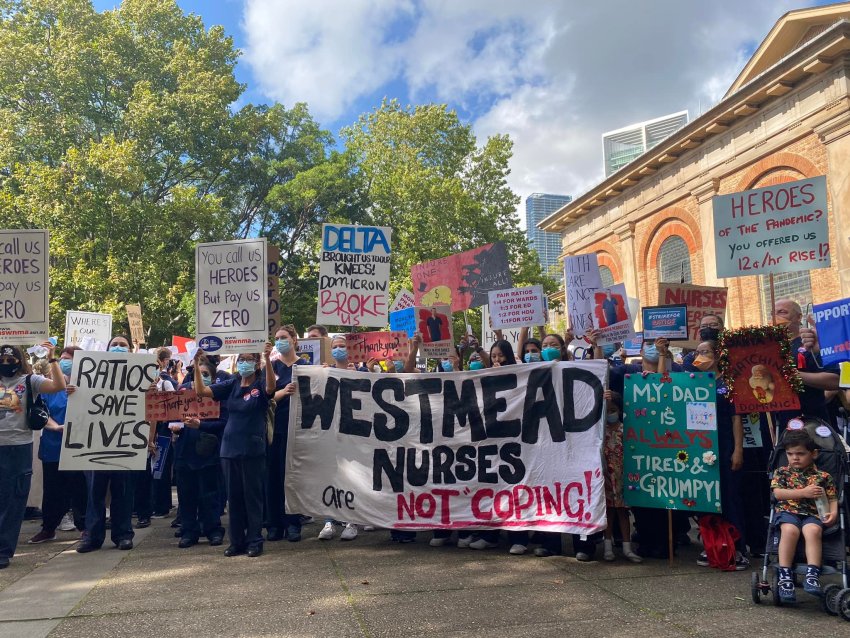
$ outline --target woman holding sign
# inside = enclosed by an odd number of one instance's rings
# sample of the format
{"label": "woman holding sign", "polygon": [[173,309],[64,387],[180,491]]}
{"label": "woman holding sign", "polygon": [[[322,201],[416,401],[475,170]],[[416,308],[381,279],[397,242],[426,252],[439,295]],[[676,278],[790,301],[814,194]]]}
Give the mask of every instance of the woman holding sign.
{"label": "woman holding sign", "polygon": [[[225,404],[228,414],[221,441],[220,456],[226,485],[229,507],[229,527],[230,545],[225,551],[225,556],[234,556],[246,553],[250,558],[263,554],[263,539],[262,532],[266,470],[266,416],[270,400],[275,393],[276,379],[270,358],[272,344],[267,342],[263,354],[241,353],[237,359],[237,374],[231,379],[208,386],[204,386],[201,359],[203,353],[200,349],[195,353],[194,382],[196,393],[202,397],[211,397]],[[261,365],[265,362],[265,373],[261,375]]]}
{"label": "woman holding sign", "polygon": [[31,373],[29,364],[18,346],[10,345],[0,345],[0,569],[7,568],[14,553],[24,516],[32,472],[33,433],[27,420],[27,403],[38,394],[51,394],[64,391],[66,386],[65,379],[57,361],[53,356],[55,346],[49,341],[41,345],[47,352],[47,358],[51,365],[51,379]]}

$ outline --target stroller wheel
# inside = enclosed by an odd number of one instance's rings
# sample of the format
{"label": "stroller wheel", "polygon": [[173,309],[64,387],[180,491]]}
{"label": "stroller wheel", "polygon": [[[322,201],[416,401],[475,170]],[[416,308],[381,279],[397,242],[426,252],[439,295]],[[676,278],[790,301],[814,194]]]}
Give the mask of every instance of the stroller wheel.
{"label": "stroller wheel", "polygon": [[850,621],[850,588],[846,588],[838,592],[835,597],[836,605],[836,610],[845,621]]}
{"label": "stroller wheel", "polygon": [[751,577],[751,592],[752,600],[754,604],[761,604],[761,597],[760,580],[758,572],[753,571]]}
{"label": "stroller wheel", "polygon": [[837,602],[837,595],[841,590],[841,586],[834,583],[830,583],[823,588],[822,604],[825,612],[834,616],[838,615]]}
{"label": "stroller wheel", "polygon": [[783,604],[780,597],[779,592],[779,573],[778,569],[774,569],[773,574],[772,583],[773,605],[780,608]]}

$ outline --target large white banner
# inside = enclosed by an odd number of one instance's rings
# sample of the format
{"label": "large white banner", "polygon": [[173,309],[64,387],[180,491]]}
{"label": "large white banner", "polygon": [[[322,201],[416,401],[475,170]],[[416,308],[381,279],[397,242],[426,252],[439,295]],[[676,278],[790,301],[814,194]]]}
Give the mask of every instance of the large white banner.
{"label": "large white banner", "polygon": [[0,343],[23,345],[33,345],[47,340],[49,327],[48,280],[48,261],[49,239],[47,230],[31,230],[13,229],[0,231]]}
{"label": "large white banner", "polygon": [[97,352],[78,352],[74,358],[70,383],[78,388],[69,397],[64,428],[59,470],[145,470],[148,453],[149,426],[145,413],[145,393],[158,378],[156,356],[152,354]]}
{"label": "large white banner", "polygon": [[198,244],[196,250],[196,340],[198,347],[208,353],[260,353],[269,337],[269,315],[267,277],[267,247],[265,238],[250,239]]}
{"label": "large white banner", "polygon": [[588,534],[605,528],[605,503],[601,456],[603,429],[603,395],[607,372],[606,361],[519,364],[473,372],[410,374],[375,374],[298,365],[292,375],[297,388],[291,409],[286,464],[286,503],[288,511],[395,529],[523,529]]}
{"label": "large white banner", "polygon": [[349,225],[323,224],[321,260],[317,312],[317,323],[326,325],[383,327],[387,325],[390,302],[389,285],[392,229],[388,227]]}

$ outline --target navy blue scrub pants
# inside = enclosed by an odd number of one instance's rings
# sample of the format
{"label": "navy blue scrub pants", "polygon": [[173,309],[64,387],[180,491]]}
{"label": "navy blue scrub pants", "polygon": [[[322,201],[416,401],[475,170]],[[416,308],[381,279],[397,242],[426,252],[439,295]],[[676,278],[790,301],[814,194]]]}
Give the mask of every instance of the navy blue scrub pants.
{"label": "navy blue scrub pants", "polygon": [[0,446],[0,561],[6,563],[14,555],[24,515],[32,477],[32,462],[33,444]]}
{"label": "navy blue scrub pants", "polygon": [[194,469],[178,461],[176,468],[178,499],[180,508],[181,526],[181,537],[197,540],[202,534],[208,538],[212,536],[223,536],[224,532],[220,518],[220,504],[218,479],[219,473],[219,464]]}
{"label": "navy blue scrub pants", "polygon": [[110,493],[110,502],[111,540],[116,545],[123,539],[133,539],[134,535],[131,521],[135,488],[133,472],[129,471],[85,471],[89,492],[86,516],[86,542],[99,548],[105,540],[105,504],[107,489]]}
{"label": "navy blue scrub pants", "polygon": [[229,519],[228,529],[231,545],[240,548],[262,545],[263,541],[262,531],[266,472],[266,457],[239,457],[237,458],[222,458],[221,460],[227,491]]}

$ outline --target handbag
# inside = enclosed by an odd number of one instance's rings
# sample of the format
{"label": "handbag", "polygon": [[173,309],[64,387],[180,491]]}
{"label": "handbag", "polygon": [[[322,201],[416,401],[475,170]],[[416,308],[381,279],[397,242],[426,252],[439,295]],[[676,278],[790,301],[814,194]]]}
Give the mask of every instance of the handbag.
{"label": "handbag", "polygon": [[34,399],[31,382],[31,374],[25,376],[26,391],[27,395],[26,406],[26,420],[29,428],[35,431],[43,429],[47,423],[50,416],[46,403],[39,393]]}

